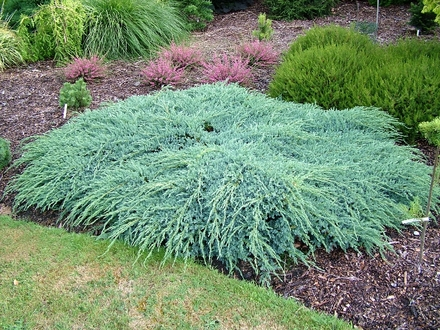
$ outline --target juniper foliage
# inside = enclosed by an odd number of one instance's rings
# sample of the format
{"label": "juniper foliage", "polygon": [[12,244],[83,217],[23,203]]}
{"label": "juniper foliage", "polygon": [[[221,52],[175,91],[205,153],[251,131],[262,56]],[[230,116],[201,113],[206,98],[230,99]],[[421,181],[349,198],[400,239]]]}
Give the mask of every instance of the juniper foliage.
{"label": "juniper foliage", "polygon": [[[165,247],[165,257],[202,258],[206,261],[216,258],[224,262],[232,272],[241,261],[249,262],[261,276],[282,268],[282,260],[288,256],[296,262],[308,262],[316,248],[364,249],[369,252],[389,248],[384,228],[398,228],[401,220],[406,218],[409,205],[417,196],[423,204],[427,201],[426,188],[430,179],[430,168],[419,161],[421,156],[411,147],[396,145],[395,119],[377,109],[358,107],[342,111],[324,110],[315,105],[283,102],[233,84],[216,83],[179,91],[163,90],[154,94],[133,97],[94,111],[88,111],[74,118],[62,127],[40,136],[24,146],[24,153],[14,166],[25,165],[25,170],[7,187],[7,193],[16,193],[14,205],[16,210],[25,210],[31,207],[61,211],[60,221],[69,227],[82,226],[102,231],[101,237],[121,239],[144,250]],[[309,252],[295,248],[295,242],[304,242]]]}
{"label": "juniper foliage", "polygon": [[0,138],[0,170],[2,170],[4,168],[11,162],[12,156],[10,148],[10,142],[7,140],[1,137]]}

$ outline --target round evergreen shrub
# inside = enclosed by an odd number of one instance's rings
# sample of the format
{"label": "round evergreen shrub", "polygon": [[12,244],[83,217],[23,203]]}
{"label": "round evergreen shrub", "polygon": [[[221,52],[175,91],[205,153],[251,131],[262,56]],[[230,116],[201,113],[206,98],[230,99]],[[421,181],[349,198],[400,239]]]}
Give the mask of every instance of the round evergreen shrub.
{"label": "round evergreen shrub", "polygon": [[374,50],[374,45],[371,40],[367,35],[360,33],[351,28],[347,28],[332,24],[324,27],[317,26],[310,29],[303,35],[298,37],[290,46],[286,56],[291,56],[304,51],[312,47],[318,47],[323,48],[330,45],[345,45],[350,46],[353,50],[369,52]]}
{"label": "round evergreen shrub", "polygon": [[341,109],[359,106],[376,106],[391,114],[405,125],[400,127],[408,143],[412,143],[419,137],[418,124],[423,121],[429,121],[440,114],[440,94],[435,92],[440,88],[440,45],[439,41],[405,40],[386,46],[373,43],[367,36],[350,29],[334,27],[313,28],[304,36],[293,43],[277,68],[269,87],[269,96],[280,97],[287,101],[315,103],[327,109],[334,108]]}
{"label": "round evergreen shrub", "polygon": [[9,141],[5,139],[0,137],[0,170],[2,170],[4,168],[11,162],[12,156],[11,157],[10,143]]}
{"label": "round evergreen shrub", "polygon": [[[60,221],[67,226],[83,226],[102,232],[101,237],[120,239],[146,250],[165,247],[165,259],[173,256],[186,258],[199,257],[208,262],[216,257],[232,271],[243,261],[249,262],[261,276],[281,268],[286,256],[297,262],[309,262],[308,256],[318,248],[364,249],[369,252],[389,248],[385,234],[386,227],[399,228],[400,221],[408,217],[408,205],[416,198],[426,203],[431,169],[420,161],[420,154],[410,147],[396,145],[395,119],[378,109],[359,107],[342,111],[325,111],[315,105],[283,102],[232,84],[217,83],[179,91],[163,90],[155,94],[136,96],[104,108],[79,115],[60,128],[38,137],[24,146],[23,155],[14,165],[25,165],[22,174],[16,177],[7,189],[8,193],[16,192],[14,208],[20,210],[36,207],[43,210],[52,209],[61,212]],[[297,248],[298,241],[306,245],[307,250]]]}

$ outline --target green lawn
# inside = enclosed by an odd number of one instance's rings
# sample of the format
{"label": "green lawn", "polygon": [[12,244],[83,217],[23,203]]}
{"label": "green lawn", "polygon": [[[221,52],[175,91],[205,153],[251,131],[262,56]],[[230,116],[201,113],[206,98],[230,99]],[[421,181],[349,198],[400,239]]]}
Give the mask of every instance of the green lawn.
{"label": "green lawn", "polygon": [[229,278],[203,266],[189,262],[185,264],[179,260],[161,265],[162,254],[158,251],[144,263],[142,258],[136,261],[138,249],[117,243],[108,251],[109,242],[97,240],[89,235],[68,233],[61,229],[42,227],[33,223],[14,220],[0,215],[0,329],[352,329],[350,325],[333,317],[313,312],[291,299],[283,299],[267,289]]}

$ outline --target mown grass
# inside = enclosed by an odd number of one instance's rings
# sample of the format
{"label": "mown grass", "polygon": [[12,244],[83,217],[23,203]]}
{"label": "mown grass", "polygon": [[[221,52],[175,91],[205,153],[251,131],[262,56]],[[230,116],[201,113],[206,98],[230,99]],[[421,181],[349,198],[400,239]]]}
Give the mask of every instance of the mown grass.
{"label": "mown grass", "polygon": [[197,264],[178,260],[161,265],[162,252],[157,252],[145,263],[137,260],[138,250],[117,242],[108,250],[108,243],[83,234],[68,233],[62,229],[42,227],[34,223],[14,220],[5,216],[0,216],[0,301],[0,329],[251,329],[351,329],[350,325],[331,316],[316,313],[292,300],[283,299],[267,289],[230,278]]}

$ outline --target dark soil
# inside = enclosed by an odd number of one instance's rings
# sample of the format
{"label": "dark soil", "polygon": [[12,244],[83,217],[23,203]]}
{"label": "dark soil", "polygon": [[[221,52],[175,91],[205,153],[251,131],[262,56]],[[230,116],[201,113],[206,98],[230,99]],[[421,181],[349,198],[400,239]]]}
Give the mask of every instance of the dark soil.
{"label": "dark soil", "polygon": [[[292,264],[280,278],[274,278],[272,285],[274,290],[284,297],[296,299],[311,308],[341,317],[364,329],[440,329],[440,227],[434,222],[429,225],[423,261],[419,266],[417,261],[420,245],[419,230],[410,227],[399,233],[392,231],[387,234],[395,250],[386,254],[385,258],[377,254],[371,256],[364,253],[335,251],[330,254],[320,250],[316,254],[316,269]],[[57,68],[53,62],[46,61],[10,69],[0,74],[0,135],[11,142],[14,158],[19,157],[19,145],[26,138],[61,126],[74,114],[70,113],[67,119],[63,119],[63,110],[58,104],[59,91],[64,81],[63,68]],[[193,45],[202,49],[207,57],[222,51],[233,51],[237,45],[250,39],[251,33],[256,27],[258,14],[266,10],[257,3],[244,11],[218,15],[205,31],[194,33],[191,41]],[[146,62],[141,61],[135,62],[112,62],[107,64],[107,75],[103,80],[87,84],[93,96],[92,109],[96,109],[100,103],[122,100],[132,95],[151,93],[151,89],[143,82],[140,73]],[[277,49],[285,50],[290,42],[314,25],[321,25],[333,23],[348,26],[356,21],[376,21],[376,9],[363,1],[344,1],[334,11],[333,15],[312,21],[272,22],[275,32],[272,42]],[[380,23],[377,40],[382,43],[392,42],[404,36],[414,36],[415,32],[408,24],[410,17],[409,6],[391,6],[380,10]],[[25,214],[11,214],[12,196],[6,196],[0,203],[0,214],[10,214],[16,217],[25,217],[45,225],[55,225],[56,214],[47,213],[43,214],[33,210]],[[255,84],[251,87],[265,92],[272,73],[270,69],[255,71]],[[18,169],[0,171],[0,197],[8,181],[18,173]],[[421,141],[419,147],[427,156],[427,161],[432,164],[433,149]],[[177,88],[186,88],[199,83],[195,74]],[[440,38],[438,31],[422,38]]]}

